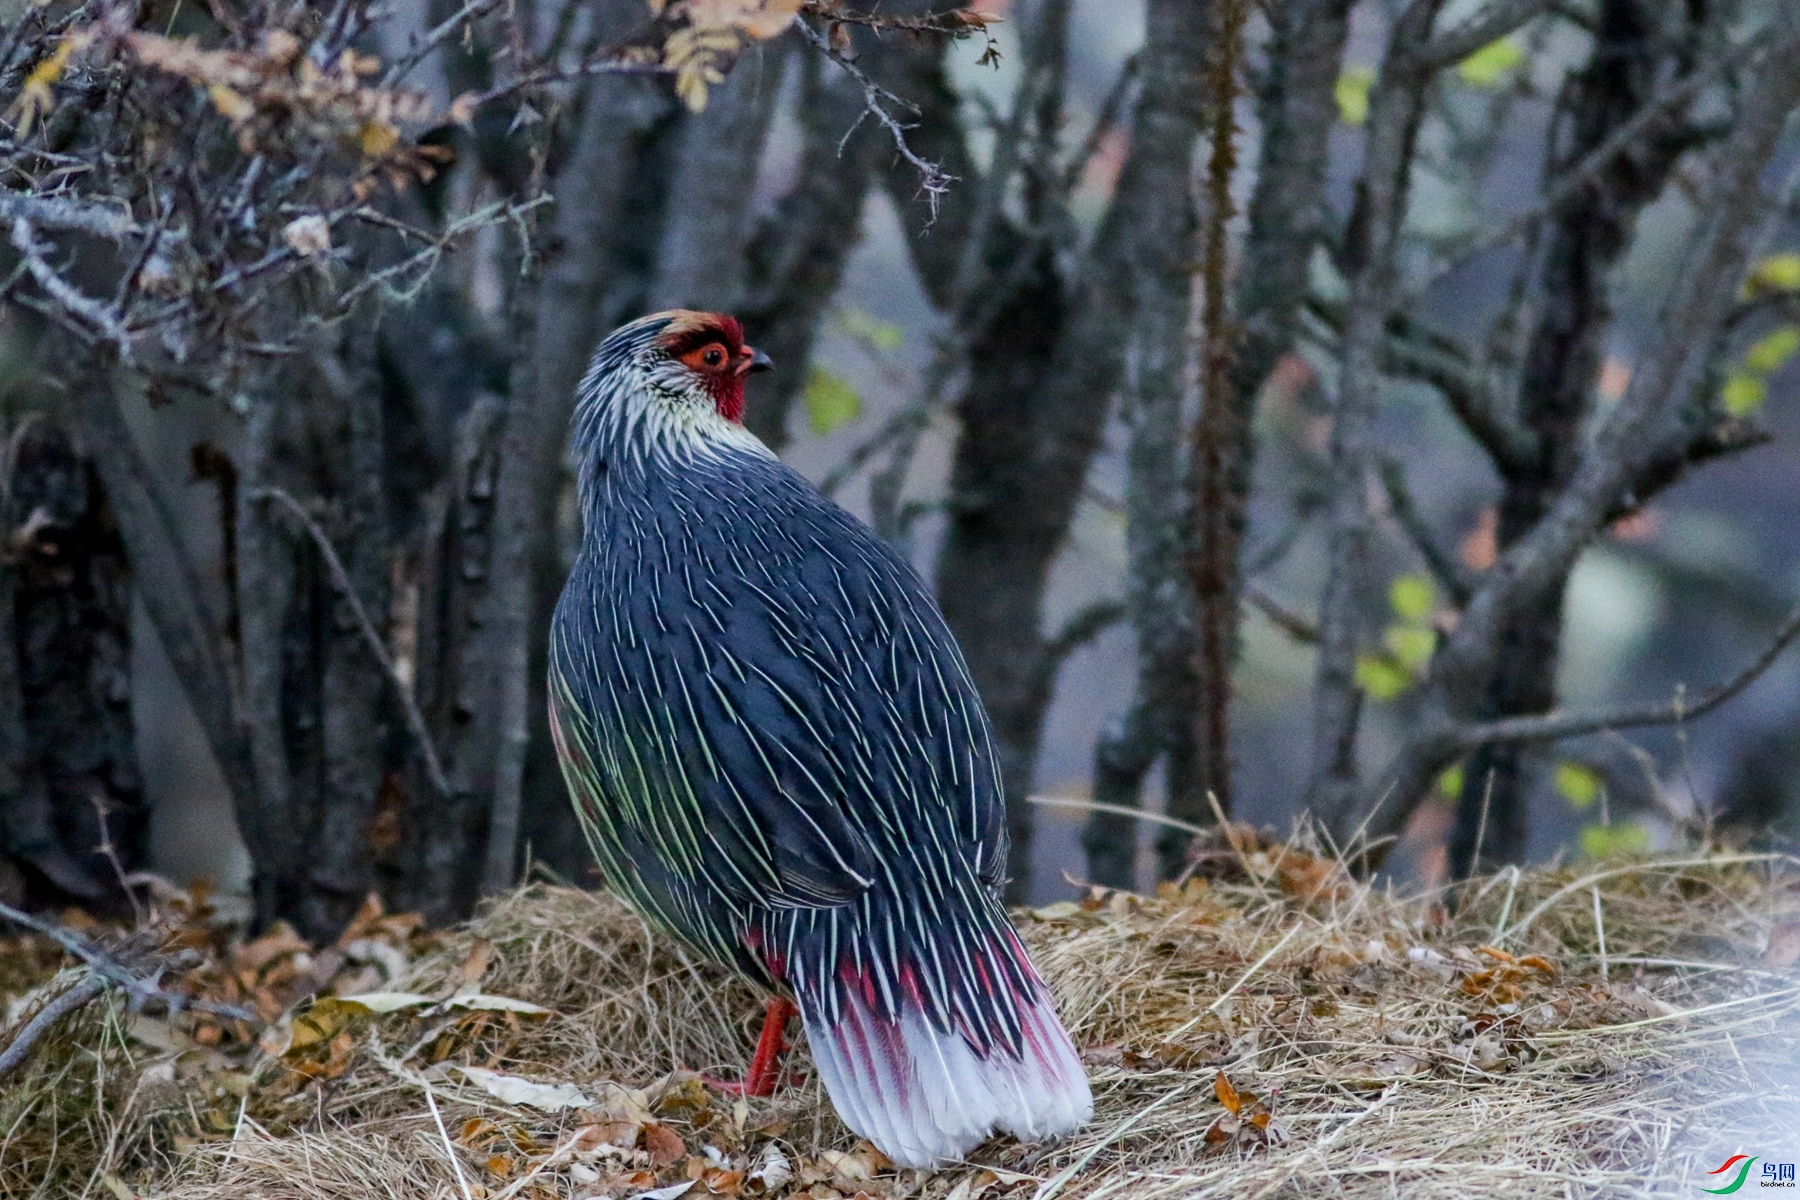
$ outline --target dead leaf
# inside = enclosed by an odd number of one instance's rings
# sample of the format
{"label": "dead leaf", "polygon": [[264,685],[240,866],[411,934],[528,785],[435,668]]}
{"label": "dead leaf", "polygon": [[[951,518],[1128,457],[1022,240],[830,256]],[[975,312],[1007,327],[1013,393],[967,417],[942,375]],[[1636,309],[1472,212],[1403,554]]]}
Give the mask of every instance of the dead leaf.
{"label": "dead leaf", "polygon": [[454,997],[446,1002],[446,1007],[485,1011],[501,1011],[533,1016],[552,1015],[551,1010],[527,1001],[503,996],[480,993]]}
{"label": "dead leaf", "polygon": [[1764,964],[1779,969],[1794,965],[1800,958],[1800,921],[1791,921],[1777,926],[1771,930],[1766,948],[1761,957]]}
{"label": "dead leaf", "polygon": [[765,1147],[760,1163],[749,1173],[749,1180],[762,1186],[765,1190],[774,1191],[784,1187],[793,1177],[792,1164],[786,1155],[772,1143]]}
{"label": "dead leaf", "polygon": [[477,984],[489,968],[495,953],[495,944],[487,939],[479,938],[474,941],[462,962],[451,974],[450,983],[458,989]]}
{"label": "dead leaf", "polygon": [[1214,1088],[1216,1097],[1229,1113],[1236,1115],[1242,1106],[1242,1101],[1237,1091],[1221,1070],[1215,1074]]}
{"label": "dead leaf", "polygon": [[338,997],[343,1003],[358,1005],[376,1014],[390,1013],[412,1007],[434,1003],[430,997],[415,993],[378,991],[359,993]]}
{"label": "dead leaf", "polygon": [[645,1125],[643,1132],[643,1146],[650,1156],[651,1162],[658,1168],[667,1167],[687,1157],[687,1148],[682,1138],[671,1127],[658,1123]]}
{"label": "dead leaf", "polygon": [[482,1068],[463,1066],[455,1068],[473,1082],[504,1103],[527,1106],[550,1112],[589,1106],[593,1101],[572,1084],[544,1084]]}
{"label": "dead leaf", "polygon": [[636,1148],[642,1128],[639,1123],[624,1121],[604,1121],[580,1126],[576,1132],[573,1145],[574,1151],[586,1153],[599,1151],[602,1147],[625,1151]]}
{"label": "dead leaf", "polygon": [[235,948],[231,954],[232,967],[239,971],[259,972],[277,959],[289,954],[307,952],[312,949],[311,943],[302,938],[284,921],[275,921],[263,936]]}
{"label": "dead leaf", "polygon": [[1277,878],[1284,893],[1308,904],[1322,900],[1341,901],[1352,892],[1354,886],[1344,869],[1336,861],[1311,856],[1284,847],[1275,863]]}
{"label": "dead leaf", "polygon": [[[283,229],[282,236],[288,246],[303,257],[311,257],[328,252],[331,248],[331,230],[325,218],[316,214],[309,214],[290,221]],[[341,949],[357,939],[340,939],[338,943]]]}
{"label": "dead leaf", "polygon": [[687,1194],[692,1188],[694,1181],[690,1180],[684,1180],[675,1184],[640,1192],[633,1195],[629,1200],[673,1200],[677,1197]]}

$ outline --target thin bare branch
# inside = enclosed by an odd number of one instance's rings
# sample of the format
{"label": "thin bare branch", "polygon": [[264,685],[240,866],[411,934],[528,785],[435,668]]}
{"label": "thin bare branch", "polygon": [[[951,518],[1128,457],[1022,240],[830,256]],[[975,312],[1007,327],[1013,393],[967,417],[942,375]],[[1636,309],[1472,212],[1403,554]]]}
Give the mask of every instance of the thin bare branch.
{"label": "thin bare branch", "polygon": [[153,1000],[166,1005],[172,1011],[191,1009],[260,1026],[263,1022],[258,1015],[239,1006],[197,1000],[160,988],[158,980],[170,966],[179,965],[182,959],[151,953],[135,956],[143,961],[122,962],[94,941],[66,926],[36,916],[0,902],[0,918],[32,930],[48,938],[85,963],[95,975],[122,990],[136,1007]]}
{"label": "thin bare branch", "polygon": [[453,37],[468,23],[477,20],[500,7],[504,0],[466,0],[462,7],[426,33],[422,39],[394,62],[383,76],[380,87],[393,88],[433,51]]}
{"label": "thin bare branch", "polygon": [[100,975],[89,973],[47,1002],[13,1037],[0,1054],[0,1081],[27,1060],[34,1045],[62,1018],[84,1007],[105,989],[106,982]]}
{"label": "thin bare branch", "polygon": [[1382,456],[1379,465],[1379,473],[1394,518],[1424,561],[1431,574],[1445,590],[1458,609],[1467,603],[1471,594],[1469,582],[1458,564],[1440,547],[1416,506],[1407,483],[1404,465],[1393,456]]}
{"label": "thin bare branch", "polygon": [[1281,604],[1253,582],[1244,586],[1244,600],[1297,642],[1309,645],[1319,642],[1319,631],[1317,626]]}
{"label": "thin bare branch", "polygon": [[361,600],[342,561],[329,537],[303,505],[283,489],[265,486],[245,493],[249,499],[273,501],[281,505],[311,538],[325,563],[334,584],[349,607],[365,642],[390,682],[402,709],[407,726],[420,752],[429,782],[440,797],[450,797],[451,790],[431,735],[409,685],[399,672],[393,659]]}
{"label": "thin bare branch", "polygon": [[1044,644],[1045,666],[1053,675],[1070,653],[1089,643],[1126,617],[1126,605],[1120,600],[1106,599],[1093,602],[1076,611],[1062,625]]}
{"label": "thin bare branch", "polygon": [[1397,307],[1404,309],[1422,293],[1454,271],[1489,252],[1513,242],[1538,223],[1570,201],[1619,155],[1658,125],[1668,120],[1678,107],[1690,101],[1729,72],[1751,60],[1761,48],[1761,39],[1752,39],[1716,57],[1647,104],[1628,121],[1546,187],[1540,201],[1478,237],[1443,262],[1407,292]]}
{"label": "thin bare branch", "polygon": [[897,153],[919,173],[921,193],[927,198],[934,219],[941,198],[955,179],[943,171],[939,165],[925,160],[912,150],[906,139],[907,126],[894,117],[886,105],[890,104],[911,108],[910,104],[881,87],[843,54],[832,46],[829,38],[801,19],[794,24],[806,40],[858,83],[864,90],[866,103],[865,114],[878,122],[891,136]]}
{"label": "thin bare branch", "polygon": [[60,275],[43,257],[45,248],[37,243],[32,220],[24,216],[16,216],[12,222],[11,243],[20,252],[28,271],[45,293],[92,334],[97,334],[116,344],[123,359],[130,362],[131,338],[115,311],[109,306],[84,294]]}
{"label": "thin bare branch", "polygon": [[1418,61],[1429,70],[1437,70],[1454,64],[1493,42],[1502,38],[1550,9],[1553,0],[1496,0],[1491,5],[1455,28],[1436,36],[1417,52]]}
{"label": "thin bare branch", "polygon": [[1635,706],[1595,712],[1554,711],[1540,715],[1509,718],[1458,727],[1455,737],[1467,748],[1493,743],[1555,740],[1607,730],[1678,723],[1704,716],[1740,693],[1764,673],[1800,633],[1800,606],[1794,607],[1759,653],[1736,675],[1702,693],[1698,700],[1688,704],[1680,697],[1668,703]]}
{"label": "thin bare branch", "polygon": [[59,232],[80,232],[114,241],[122,241],[145,232],[131,218],[128,212],[106,205],[81,203],[66,197],[0,193],[0,220],[14,221],[23,218],[39,228]]}

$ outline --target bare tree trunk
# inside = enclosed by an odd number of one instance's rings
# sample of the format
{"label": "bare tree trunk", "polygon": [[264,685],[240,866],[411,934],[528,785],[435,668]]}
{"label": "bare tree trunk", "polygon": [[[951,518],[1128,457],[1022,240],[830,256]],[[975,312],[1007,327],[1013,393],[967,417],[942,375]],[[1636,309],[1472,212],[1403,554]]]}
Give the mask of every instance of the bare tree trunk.
{"label": "bare tree trunk", "polygon": [[[302,536],[294,542],[308,587],[289,623],[295,637],[318,657],[300,677],[303,690],[288,699],[296,732],[317,749],[314,808],[294,831],[306,847],[305,893],[294,909],[297,926],[314,936],[333,935],[351,919],[367,894],[378,887],[373,823],[386,770],[392,714],[387,681],[313,541]],[[321,522],[344,563],[351,585],[367,610],[384,618],[388,612],[392,557],[382,485],[382,421],[380,392],[374,377],[373,312],[339,326],[344,336],[314,356],[318,379],[306,435],[322,453],[312,471],[315,493],[327,499]]]}
{"label": "bare tree trunk", "polygon": [[[561,456],[577,385],[596,344],[610,324],[606,293],[622,252],[657,229],[654,213],[632,207],[630,189],[641,171],[640,154],[671,111],[668,100],[652,81],[604,77],[594,81],[580,118],[574,149],[556,180],[556,192],[567,199],[558,206],[548,233],[540,279],[517,283],[513,304],[517,344],[530,348],[515,363],[496,478],[486,593],[480,609],[480,646],[470,645],[490,683],[467,734],[494,738],[483,892],[505,888],[515,879],[521,848],[520,830],[530,824],[563,832],[544,844],[579,845],[548,747],[542,679],[548,619],[565,570],[556,537],[558,504],[567,480]],[[533,814],[525,814],[527,760],[536,761]]]}
{"label": "bare tree trunk", "polygon": [[480,395],[457,423],[448,477],[425,509],[420,567],[421,589],[416,678],[418,702],[437,738],[450,784],[451,800],[444,805],[418,790],[408,821],[412,853],[412,903],[434,923],[450,922],[468,913],[477,898],[485,857],[490,731],[475,727],[491,682],[487,663],[474,653],[485,646],[477,620],[488,584],[494,489],[505,403],[494,396]]}
{"label": "bare tree trunk", "polygon": [[1321,602],[1309,805],[1330,809],[1356,784],[1355,745],[1362,697],[1355,678],[1356,655],[1364,634],[1362,613],[1373,521],[1368,502],[1381,340],[1397,279],[1397,246],[1408,197],[1413,149],[1431,73],[1420,60],[1442,0],[1414,0],[1397,19],[1377,83],[1371,91],[1363,166],[1343,256],[1351,282],[1331,443],[1333,469],[1327,581]]}
{"label": "bare tree trunk", "polygon": [[[1125,412],[1134,425],[1129,456],[1128,535],[1131,547],[1130,587],[1139,648],[1138,691],[1126,716],[1103,736],[1096,755],[1095,799],[1131,808],[1139,804],[1143,779],[1160,754],[1168,754],[1166,790],[1186,816],[1210,820],[1203,793],[1226,777],[1230,746],[1220,733],[1209,748],[1212,770],[1201,771],[1193,743],[1197,728],[1221,729],[1230,700],[1230,667],[1235,664],[1242,581],[1239,564],[1254,458],[1252,427],[1256,395],[1278,359],[1291,348],[1311,255],[1325,232],[1324,182],[1330,131],[1337,116],[1334,93],[1347,30],[1347,0],[1309,0],[1271,7],[1267,61],[1257,102],[1261,133],[1256,181],[1233,308],[1238,332],[1221,423],[1216,467],[1200,462],[1191,482],[1179,467],[1180,428],[1172,411],[1155,414],[1130,401]],[[1115,814],[1096,812],[1083,836],[1091,879],[1114,886],[1128,886],[1137,822]],[[1186,519],[1172,499],[1189,485],[1207,491],[1209,519],[1193,548],[1216,567],[1196,601],[1187,599],[1181,545],[1174,536]],[[1204,688],[1198,687],[1193,664],[1194,603],[1226,660]],[[1162,867],[1179,851],[1171,839]]]}
{"label": "bare tree trunk", "polygon": [[969,381],[959,408],[963,426],[952,469],[949,527],[937,567],[937,593],[995,723],[1009,800],[1011,894],[1023,897],[1029,887],[1032,809],[1027,804],[1052,677],[1042,668],[1047,642],[1041,631],[1044,583],[1072,519],[1123,362],[1137,312],[1133,279],[1181,265],[1193,220],[1188,184],[1203,106],[1202,73],[1211,6],[1184,0],[1151,0],[1142,70],[1144,88],[1132,121],[1132,142],[1112,202],[1073,286],[1065,295],[1047,250],[1013,298],[971,347]]}
{"label": "bare tree trunk", "polygon": [[792,35],[763,47],[752,47],[734,66],[725,83],[713,90],[706,110],[686,116],[675,146],[676,155],[649,306],[653,311],[681,307],[733,311],[743,300],[746,286],[745,251],[755,231],[749,198],[754,194],[763,149],[792,45]]}
{"label": "bare tree trunk", "polygon": [[[238,478],[236,519],[237,537],[236,586],[240,626],[239,663],[241,694],[239,712],[257,784],[258,827],[295,829],[290,771],[283,718],[283,629],[297,582],[293,546],[266,505],[247,498],[254,490],[279,484],[273,473],[282,400],[263,388],[252,401]],[[250,844],[255,871],[259,925],[274,918],[278,897],[293,893],[301,847],[293,836],[272,844]]]}
{"label": "bare tree trunk", "polygon": [[[1614,158],[1554,219],[1541,267],[1537,323],[1529,342],[1519,384],[1517,411],[1536,453],[1496,464],[1504,481],[1497,534],[1500,546],[1511,547],[1544,517],[1579,465],[1585,428],[1612,314],[1607,292],[1609,274],[1627,247],[1637,214],[1660,193],[1684,146],[1677,110],[1660,136],[1648,138],[1641,153]],[[1561,107],[1570,137],[1550,158],[1557,174],[1574,166],[1649,104],[1663,75],[1660,66],[1695,30],[1677,34],[1658,28],[1657,8],[1635,0],[1605,0],[1588,67],[1569,83]],[[1482,747],[1467,765],[1450,849],[1452,868],[1459,876],[1526,859],[1530,801],[1545,752],[1540,745],[1508,743]],[[1481,717],[1492,718],[1545,712],[1554,707],[1565,580],[1506,623]]]}
{"label": "bare tree trunk", "polygon": [[236,688],[220,620],[215,617],[200,576],[181,538],[179,528],[120,411],[113,364],[101,353],[68,349],[64,360],[81,364],[71,383],[73,406],[83,446],[93,455],[129,558],[137,591],[213,752],[230,793],[240,829],[255,864],[252,887],[258,921],[266,921],[275,911],[277,878],[263,864],[284,862],[292,831],[271,824],[263,807],[249,736],[235,714]]}
{"label": "bare tree trunk", "polygon": [[147,866],[149,814],[138,772],[130,709],[130,571],[98,474],[59,422],[30,415],[5,448],[8,465],[3,481],[7,561],[0,576],[0,846],[27,869],[23,900],[32,906],[76,903],[103,910],[123,907],[118,872]]}

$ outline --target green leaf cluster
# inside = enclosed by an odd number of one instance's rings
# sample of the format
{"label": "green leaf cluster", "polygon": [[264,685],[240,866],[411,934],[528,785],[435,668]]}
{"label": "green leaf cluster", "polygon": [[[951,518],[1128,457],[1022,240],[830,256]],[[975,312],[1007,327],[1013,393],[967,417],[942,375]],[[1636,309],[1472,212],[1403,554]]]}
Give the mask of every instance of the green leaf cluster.
{"label": "green leaf cluster", "polygon": [[1525,62],[1525,53],[1512,38],[1504,38],[1488,44],[1458,63],[1458,73],[1464,82],[1474,87],[1493,89],[1502,85],[1513,71]]}
{"label": "green leaf cluster", "polygon": [[1436,648],[1438,634],[1431,624],[1431,617],[1436,605],[1436,592],[1431,580],[1424,575],[1408,574],[1395,577],[1389,588],[1389,607],[1394,619],[1384,631],[1382,651],[1359,654],[1356,666],[1356,682],[1368,696],[1379,700],[1390,700],[1410,689],[1423,672]]}
{"label": "green leaf cluster", "polygon": [[815,364],[810,370],[803,394],[803,399],[811,432],[819,436],[824,436],[860,415],[862,406],[860,396],[848,380],[834,372]]}
{"label": "green leaf cluster", "polygon": [[1727,378],[1721,390],[1721,403],[1731,416],[1748,416],[1759,410],[1767,398],[1768,387],[1767,378],[1782,367],[1800,348],[1800,327],[1785,325],[1770,331],[1747,348],[1740,364]]}
{"label": "green leaf cluster", "polygon": [[1650,841],[1648,831],[1639,824],[1627,822],[1614,824],[1592,824],[1584,826],[1579,833],[1579,843],[1583,853],[1592,858],[1603,859],[1644,853],[1649,849]]}

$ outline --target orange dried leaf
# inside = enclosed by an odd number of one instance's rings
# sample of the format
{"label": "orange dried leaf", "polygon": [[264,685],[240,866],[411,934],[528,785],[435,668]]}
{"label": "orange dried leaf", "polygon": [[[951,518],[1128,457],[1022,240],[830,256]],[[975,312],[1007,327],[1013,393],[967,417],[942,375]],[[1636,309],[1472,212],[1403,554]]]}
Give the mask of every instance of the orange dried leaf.
{"label": "orange dried leaf", "polygon": [[488,1118],[472,1118],[464,1123],[459,1132],[457,1142],[462,1145],[471,1147],[485,1142],[498,1132],[498,1127]]}
{"label": "orange dried leaf", "polygon": [[669,1166],[684,1159],[687,1154],[686,1146],[679,1134],[667,1126],[660,1124],[649,1124],[643,1128],[643,1144],[653,1164],[659,1168]]}
{"label": "orange dried leaf", "polygon": [[701,1178],[706,1187],[715,1195],[738,1196],[742,1190],[746,1174],[740,1170],[727,1170],[715,1168],[704,1172]]}
{"label": "orange dried leaf", "polygon": [[1230,1082],[1222,1071],[1216,1072],[1214,1086],[1215,1094],[1222,1105],[1233,1115],[1237,1114],[1242,1106],[1242,1101],[1236,1089]]}

